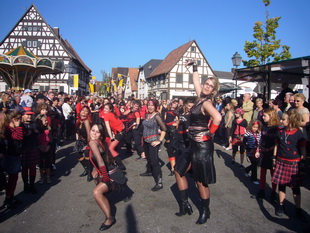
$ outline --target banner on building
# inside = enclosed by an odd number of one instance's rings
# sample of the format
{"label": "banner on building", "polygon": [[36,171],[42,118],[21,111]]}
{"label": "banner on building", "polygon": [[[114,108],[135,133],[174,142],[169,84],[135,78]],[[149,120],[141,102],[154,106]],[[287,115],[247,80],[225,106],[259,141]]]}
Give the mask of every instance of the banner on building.
{"label": "banner on building", "polygon": [[95,88],[96,76],[92,76],[92,77],[89,82],[89,91],[90,93],[94,93],[95,92]]}
{"label": "banner on building", "polygon": [[78,74],[74,74],[73,77],[73,86],[74,88],[78,88],[79,84],[79,75]]}

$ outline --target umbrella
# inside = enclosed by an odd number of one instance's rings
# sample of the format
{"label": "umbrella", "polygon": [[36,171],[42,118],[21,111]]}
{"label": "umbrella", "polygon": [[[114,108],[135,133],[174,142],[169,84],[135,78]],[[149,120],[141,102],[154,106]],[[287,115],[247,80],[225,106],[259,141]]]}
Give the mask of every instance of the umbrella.
{"label": "umbrella", "polygon": [[241,88],[240,87],[235,85],[234,83],[228,82],[223,82],[225,83],[220,83],[220,87],[219,92],[220,95],[231,92],[232,91],[237,90],[241,90]]}

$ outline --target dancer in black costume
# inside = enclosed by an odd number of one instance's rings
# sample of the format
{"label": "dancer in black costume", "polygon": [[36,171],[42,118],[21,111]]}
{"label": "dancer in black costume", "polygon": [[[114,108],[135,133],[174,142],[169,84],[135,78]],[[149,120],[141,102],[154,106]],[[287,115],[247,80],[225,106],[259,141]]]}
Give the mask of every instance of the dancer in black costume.
{"label": "dancer in black costume", "polygon": [[[203,85],[201,85],[197,69],[197,65],[192,63],[186,62],[185,66],[193,65],[193,81],[196,93],[199,98],[191,110],[189,133],[190,139],[190,145],[177,161],[175,168],[175,175],[178,187],[180,191],[182,202],[180,205],[180,212],[176,213],[177,216],[182,216],[187,214],[191,215],[192,209],[188,201],[188,194],[187,196],[188,184],[185,174],[192,166],[194,180],[196,181],[201,200],[202,206],[199,217],[195,224],[204,224],[210,216],[209,204],[210,202],[210,191],[208,185],[216,182],[216,177],[213,157],[214,147],[212,137],[218,128],[221,121],[221,116],[212,103],[212,98],[217,92],[219,88],[219,83],[217,78],[211,77],[207,78]],[[211,117],[212,119],[212,123],[210,127]]]}

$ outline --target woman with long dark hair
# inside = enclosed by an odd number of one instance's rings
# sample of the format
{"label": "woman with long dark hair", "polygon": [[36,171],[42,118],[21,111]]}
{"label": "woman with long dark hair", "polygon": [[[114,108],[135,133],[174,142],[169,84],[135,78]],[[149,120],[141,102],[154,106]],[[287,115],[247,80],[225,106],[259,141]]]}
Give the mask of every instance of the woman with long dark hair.
{"label": "woman with long dark hair", "polygon": [[91,129],[90,134],[90,139],[89,143],[90,151],[90,160],[95,168],[92,174],[94,178],[96,185],[95,189],[93,191],[93,195],[98,205],[103,212],[106,218],[99,229],[99,230],[103,231],[109,229],[112,225],[116,223],[116,219],[112,216],[109,201],[106,196],[107,193],[120,187],[126,185],[127,179],[122,172],[118,169],[105,141],[105,130],[103,125],[99,124],[95,124]]}
{"label": "woman with long dark hair", "polygon": [[[204,224],[210,216],[210,211],[209,207],[210,199],[210,193],[209,184],[212,184],[216,182],[216,176],[213,158],[214,147],[212,138],[218,128],[221,121],[221,116],[213,104],[213,98],[219,88],[219,84],[218,79],[214,77],[210,77],[206,79],[202,86],[200,80],[196,63],[192,63],[193,67],[193,82],[198,99],[191,110],[189,131],[190,141],[190,145],[177,161],[175,168],[175,175],[178,187],[181,197],[180,211],[175,215],[182,216],[187,214],[191,215],[192,209],[188,201],[188,194],[187,196],[188,184],[187,179],[185,175],[191,167],[193,171],[193,177],[197,184],[202,206],[199,217],[195,224]],[[187,67],[190,63],[186,62]],[[212,118],[212,123],[210,124]]]}

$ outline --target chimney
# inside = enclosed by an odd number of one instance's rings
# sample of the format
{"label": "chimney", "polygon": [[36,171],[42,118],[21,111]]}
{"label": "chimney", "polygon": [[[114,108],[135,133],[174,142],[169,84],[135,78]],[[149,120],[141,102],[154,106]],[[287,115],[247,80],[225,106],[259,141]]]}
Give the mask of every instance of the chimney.
{"label": "chimney", "polygon": [[58,38],[60,37],[59,32],[59,28],[58,27],[54,27],[53,29],[55,33]]}

